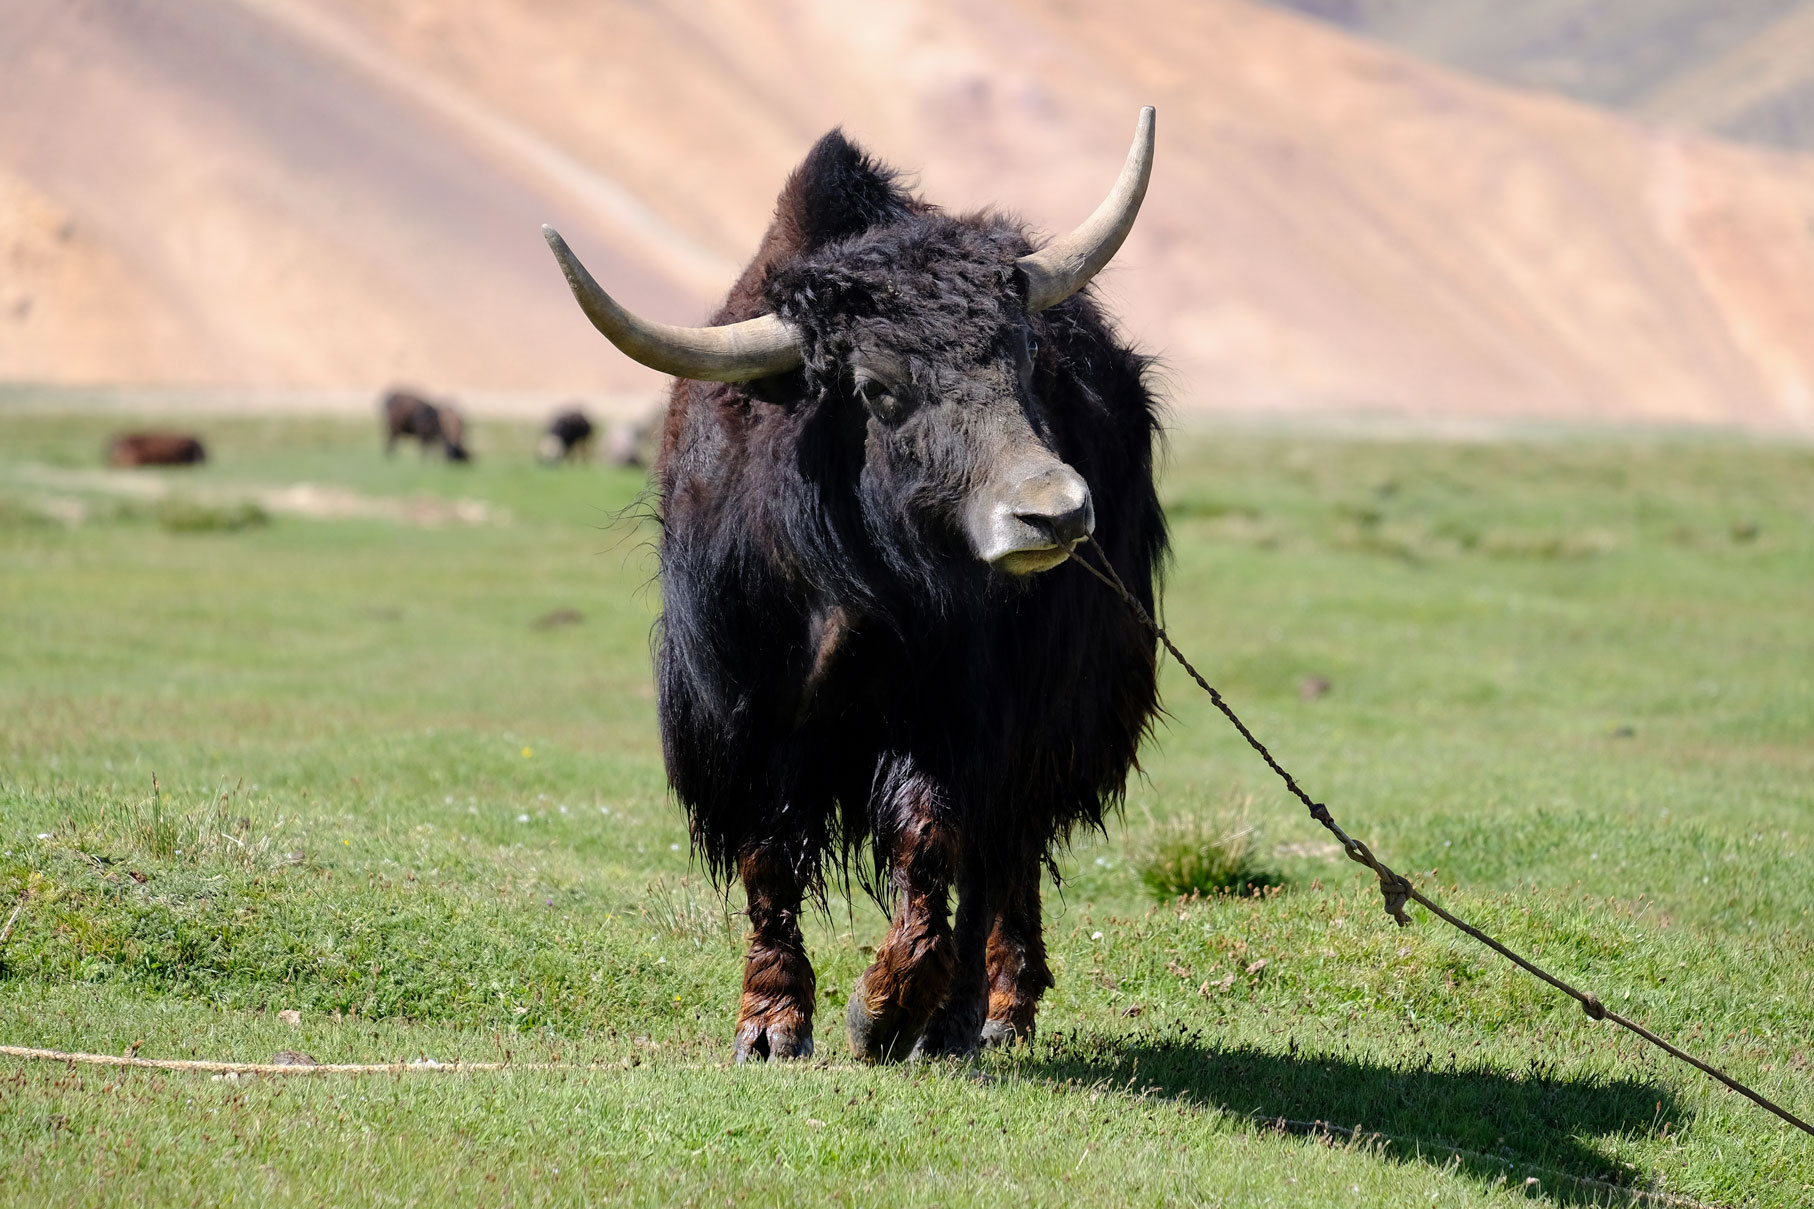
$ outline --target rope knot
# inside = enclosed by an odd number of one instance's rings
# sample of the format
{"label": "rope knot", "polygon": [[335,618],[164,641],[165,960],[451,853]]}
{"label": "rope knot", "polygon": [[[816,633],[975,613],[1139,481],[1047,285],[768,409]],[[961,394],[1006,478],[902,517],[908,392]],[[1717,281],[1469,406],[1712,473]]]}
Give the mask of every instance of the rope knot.
{"label": "rope knot", "polygon": [[1384,909],[1401,928],[1410,926],[1412,921],[1405,910],[1410,891],[1409,884],[1400,877],[1395,885],[1389,885],[1383,873],[1380,880]]}
{"label": "rope knot", "polygon": [[1605,1008],[1597,996],[1589,992],[1582,995],[1581,1002],[1584,1012],[1591,1018],[1595,1020],[1601,1020],[1605,1018],[1607,1013]]}
{"label": "rope knot", "polygon": [[1412,921],[1404,909],[1413,889],[1408,881],[1378,861],[1364,843],[1347,836],[1337,828],[1331,827],[1343,840],[1346,853],[1351,859],[1366,866],[1378,876],[1384,909],[1401,928],[1410,926]]}

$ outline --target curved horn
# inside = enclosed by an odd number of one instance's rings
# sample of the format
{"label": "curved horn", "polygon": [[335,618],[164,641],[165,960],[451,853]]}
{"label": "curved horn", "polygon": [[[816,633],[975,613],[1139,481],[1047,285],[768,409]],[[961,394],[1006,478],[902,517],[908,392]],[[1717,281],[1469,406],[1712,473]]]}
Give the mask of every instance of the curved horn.
{"label": "curved horn", "polygon": [[1065,236],[1019,259],[1018,264],[1028,281],[1028,312],[1036,312],[1061,302],[1084,287],[1115,255],[1133,226],[1148,185],[1154,152],[1155,110],[1149,106],[1141,110],[1133,143],[1114,189],[1087,220]]}
{"label": "curved horn", "polygon": [[797,329],[772,313],[740,322],[710,327],[681,327],[646,321],[617,304],[599,285],[551,225],[541,229],[581,309],[600,332],[629,357],[659,372],[696,380],[740,382],[789,370],[802,364]]}

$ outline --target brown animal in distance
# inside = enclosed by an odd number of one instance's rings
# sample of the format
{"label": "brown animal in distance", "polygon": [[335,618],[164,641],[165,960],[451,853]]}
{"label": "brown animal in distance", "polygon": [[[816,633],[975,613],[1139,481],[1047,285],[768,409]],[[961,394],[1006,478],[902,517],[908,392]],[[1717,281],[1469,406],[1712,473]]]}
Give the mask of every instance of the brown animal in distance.
{"label": "brown animal in distance", "polygon": [[447,403],[435,404],[422,396],[407,390],[392,390],[383,399],[381,407],[386,429],[385,454],[393,457],[398,440],[407,437],[418,440],[424,455],[432,448],[439,447],[450,462],[466,462],[471,458],[464,445],[464,421],[460,413]]}
{"label": "brown animal in distance", "polygon": [[191,435],[153,431],[122,434],[110,441],[107,456],[108,465],[118,468],[128,468],[150,466],[172,466],[200,464],[206,460],[205,448],[198,438]]}

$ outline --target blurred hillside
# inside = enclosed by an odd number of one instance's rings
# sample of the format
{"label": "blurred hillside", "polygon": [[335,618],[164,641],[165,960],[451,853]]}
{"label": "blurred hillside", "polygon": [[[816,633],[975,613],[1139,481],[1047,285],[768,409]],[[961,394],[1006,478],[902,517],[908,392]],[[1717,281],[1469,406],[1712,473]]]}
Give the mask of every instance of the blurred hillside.
{"label": "blurred hillside", "polygon": [[406,377],[433,388],[564,391],[660,388],[590,332],[546,255],[536,224],[553,220],[620,299],[657,319],[688,322],[707,314],[759,237],[781,179],[817,136],[834,123],[919,178],[927,196],[955,210],[997,203],[1049,231],[1067,229],[1095,206],[1119,167],[1139,104],[1159,106],[1159,159],[1144,215],[1102,286],[1130,333],[1163,356],[1179,410],[1699,422],[1814,430],[1814,159],[1666,132],[1558,98],[1495,88],[1248,0],[1134,0],[1118,7],[912,0],[862,6],[547,0],[528,9],[510,0],[185,0],[8,0],[0,20],[0,379],[358,387]]}
{"label": "blurred hillside", "polygon": [[1814,0],[1524,0],[1510,5],[1499,0],[1272,0],[1280,6],[1316,16],[1430,59],[1516,86],[1553,90],[1575,98],[1741,141],[1814,151]]}

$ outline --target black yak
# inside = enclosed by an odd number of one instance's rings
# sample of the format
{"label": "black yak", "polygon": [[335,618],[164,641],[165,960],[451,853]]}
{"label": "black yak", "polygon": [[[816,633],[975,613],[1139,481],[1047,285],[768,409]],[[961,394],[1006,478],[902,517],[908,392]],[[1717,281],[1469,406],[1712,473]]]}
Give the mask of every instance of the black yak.
{"label": "black yak", "polygon": [[1143,360],[1112,328],[1084,287],[1126,238],[1146,188],[1154,140],[1149,108],[1113,193],[1079,229],[1038,249],[1021,223],[993,212],[953,217],[902,190],[894,176],[835,131],[820,140],[784,186],[770,231],[709,328],[676,328],[647,322],[617,306],[551,230],[544,231],[585,314],[626,354],[677,377],[655,471],[662,606],[656,653],[659,722],[669,782],[688,814],[694,851],[718,879],[743,881],[751,930],[734,1050],[738,1060],[810,1055],[816,982],[797,921],[806,901],[821,901],[825,878],[852,868],[894,911],[892,926],[849,997],[846,1021],[854,1053],[868,1060],[962,1053],[1031,1033],[1038,999],[1052,983],[1041,935],[1040,883],[1055,850],[1077,826],[1099,828],[1117,803],[1156,705],[1154,643],[1121,602],[1079,569],[1060,566],[1089,536],[1148,608],[1167,537],[1152,478],[1158,414]]}
{"label": "black yak", "polygon": [[449,461],[466,462],[470,456],[465,447],[463,416],[448,403],[436,404],[411,391],[391,390],[381,401],[381,412],[386,431],[385,454],[392,456],[400,438],[411,437],[419,441],[423,453],[438,447]]}
{"label": "black yak", "polygon": [[199,439],[191,435],[162,432],[137,432],[119,435],[110,442],[107,453],[108,465],[121,468],[201,464],[206,460],[205,448]]}
{"label": "black yak", "polygon": [[584,460],[589,454],[595,430],[590,418],[578,407],[571,407],[558,413],[550,419],[538,443],[537,459],[547,466],[573,460]]}

